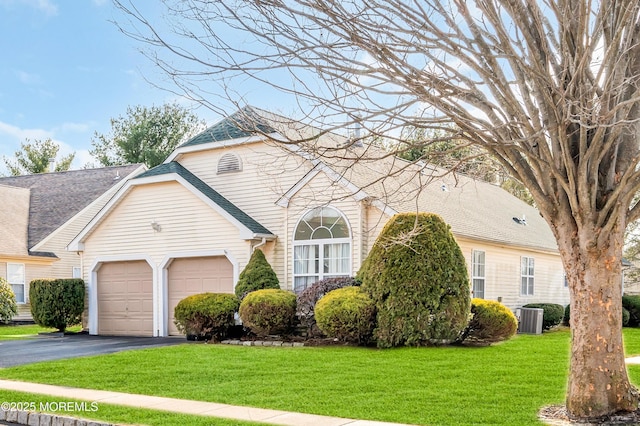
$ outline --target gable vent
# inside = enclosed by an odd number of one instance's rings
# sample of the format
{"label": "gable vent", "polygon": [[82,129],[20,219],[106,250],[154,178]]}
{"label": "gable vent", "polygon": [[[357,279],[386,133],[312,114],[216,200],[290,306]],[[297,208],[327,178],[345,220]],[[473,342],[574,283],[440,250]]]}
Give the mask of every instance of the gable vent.
{"label": "gable vent", "polygon": [[241,171],[242,168],[240,158],[236,155],[231,153],[227,153],[221,157],[218,163],[217,172],[219,174],[234,172]]}

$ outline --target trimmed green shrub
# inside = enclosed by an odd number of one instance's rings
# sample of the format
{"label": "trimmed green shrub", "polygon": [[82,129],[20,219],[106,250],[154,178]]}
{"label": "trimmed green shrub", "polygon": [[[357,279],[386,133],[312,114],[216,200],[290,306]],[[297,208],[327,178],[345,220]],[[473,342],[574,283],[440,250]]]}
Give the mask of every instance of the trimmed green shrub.
{"label": "trimmed green shrub", "polygon": [[459,338],[459,342],[475,343],[480,344],[488,344],[509,339],[516,333],[518,324],[517,320],[513,312],[501,303],[496,301],[475,298],[471,300],[471,312],[472,316],[467,326]]}
{"label": "trimmed green shrub", "polygon": [[245,327],[258,336],[263,336],[275,334],[285,334],[290,331],[294,323],[296,308],[296,295],[292,292],[279,289],[264,289],[251,292],[245,296],[240,305],[239,314]]}
{"label": "trimmed green shrub", "polygon": [[235,289],[235,293],[238,298],[243,299],[246,294],[253,291],[263,289],[280,289],[279,281],[275,272],[266,259],[262,251],[257,248],[253,253],[249,261],[239,276]]}
{"label": "trimmed green shrub", "polygon": [[640,295],[623,295],[622,298],[622,306],[629,311],[630,316],[628,324],[631,327],[636,327],[640,326]]}
{"label": "trimmed green shrub", "polygon": [[624,327],[628,327],[629,322],[630,318],[630,312],[626,309],[623,306],[622,311],[622,326]]}
{"label": "trimmed green shrub", "polygon": [[565,310],[562,305],[550,303],[533,303],[522,306],[525,308],[536,308],[543,309],[543,330],[548,330],[553,327],[559,325],[563,321]]}
{"label": "trimmed green shrub", "polygon": [[307,332],[309,337],[322,335],[321,330],[317,327],[314,315],[314,309],[317,302],[326,294],[334,290],[345,287],[356,286],[360,284],[354,277],[335,277],[318,281],[307,288],[297,296],[297,307],[296,314],[301,325],[307,328]]}
{"label": "trimmed green shrub", "polygon": [[[630,313],[624,306],[622,309],[622,325],[623,327],[627,327],[629,326],[630,318]],[[563,325],[568,326],[570,326],[570,304],[569,304],[564,308],[564,312]]]}
{"label": "trimmed green shrub", "polygon": [[194,336],[198,340],[212,340],[220,341],[234,324],[234,314],[238,310],[240,302],[238,298],[232,294],[214,293],[202,293],[189,296],[179,302],[174,309],[174,322],[179,331],[189,336]]}
{"label": "trimmed green shrub", "polygon": [[337,338],[342,341],[357,343],[366,343],[371,339],[375,324],[375,305],[372,299],[359,287],[352,286],[333,290],[320,299],[316,305],[315,314],[317,324],[321,331],[329,337]]}
{"label": "trimmed green shrub", "polygon": [[81,323],[84,308],[85,288],[85,282],[81,279],[38,279],[31,281],[29,293],[31,313],[34,321],[40,326],[55,328],[63,332],[67,327]]}
{"label": "trimmed green shrub", "polygon": [[425,213],[396,215],[390,219],[378,237],[357,276],[362,282],[362,287],[375,302],[377,311],[377,325],[375,336],[379,347],[414,346],[449,343],[458,337],[467,324],[470,311],[470,286],[465,259],[447,224],[438,215]]}
{"label": "trimmed green shrub", "polygon": [[5,323],[9,323],[13,317],[17,314],[17,305],[15,295],[11,287],[8,283],[4,278],[0,277],[0,322]]}

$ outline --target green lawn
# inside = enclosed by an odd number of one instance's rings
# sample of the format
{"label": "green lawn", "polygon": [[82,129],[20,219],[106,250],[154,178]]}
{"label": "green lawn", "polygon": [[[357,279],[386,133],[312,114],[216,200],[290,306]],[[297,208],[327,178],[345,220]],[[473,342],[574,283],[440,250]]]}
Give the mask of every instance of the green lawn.
{"label": "green lawn", "polygon": [[[52,328],[46,328],[36,325],[8,325],[0,324],[0,340],[15,340],[35,337],[38,333],[45,332],[55,332],[56,330]],[[80,331],[81,327],[78,326],[68,328],[68,331]]]}
{"label": "green lawn", "polygon": [[70,413],[66,412],[41,409],[47,407],[47,403],[58,403],[49,407],[59,407],[60,402],[74,402],[75,400],[11,391],[2,391],[0,402],[7,402],[35,404],[36,411],[49,413],[64,416],[103,421],[122,424],[142,424],[150,426],[172,426],[177,425],[200,426],[209,426],[213,424],[221,426],[257,426],[261,423],[247,422],[200,416],[170,413],[161,411],[142,409],[98,403],[95,411],[79,412]]}
{"label": "green lawn", "polygon": [[[520,335],[505,343],[485,348],[446,347],[432,348],[404,348],[387,350],[345,347],[323,347],[287,348],[189,344],[22,366],[0,370],[0,377],[28,381],[234,404],[345,417],[418,424],[456,425],[461,424],[536,424],[537,411],[544,405],[563,403],[568,365],[569,331],[563,330],[538,336]],[[628,355],[640,355],[640,329],[624,329]],[[640,383],[640,366],[630,366],[630,372],[634,383]]]}

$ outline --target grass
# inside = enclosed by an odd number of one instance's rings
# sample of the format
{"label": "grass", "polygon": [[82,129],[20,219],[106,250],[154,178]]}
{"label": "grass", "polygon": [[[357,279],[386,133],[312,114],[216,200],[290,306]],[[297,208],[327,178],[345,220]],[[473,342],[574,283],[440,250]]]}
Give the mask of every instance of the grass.
{"label": "grass", "polygon": [[[201,416],[169,413],[162,411],[133,408],[100,403],[96,407],[96,412],[91,410],[76,412],[53,411],[39,408],[46,408],[47,403],[74,402],[81,402],[76,400],[12,391],[3,391],[0,397],[0,402],[12,402],[18,404],[34,404],[37,411],[68,417],[73,417],[122,424],[142,424],[152,426],[171,426],[175,425],[204,426],[209,426],[213,424],[223,426],[255,426],[261,423],[256,423]],[[56,404],[48,407],[56,407]]]}
{"label": "grass", "polygon": [[[0,340],[16,340],[36,337],[38,333],[45,332],[54,332],[58,330],[51,328],[45,328],[35,324],[27,325],[6,325],[0,324]],[[67,331],[76,332],[81,330],[81,326],[76,326],[72,327],[69,327]]]}
{"label": "grass", "polygon": [[[537,411],[544,405],[562,403],[565,391],[569,356],[569,331],[562,330],[538,336],[520,335],[507,342],[486,348],[444,347],[436,348],[403,348],[387,350],[346,347],[323,347],[285,348],[190,344],[125,352],[108,355],[28,365],[0,370],[0,378],[217,402],[344,417],[417,424],[455,425],[460,424],[538,424]],[[628,355],[640,355],[640,329],[625,329],[625,345]],[[629,366],[630,375],[635,383],[640,383],[640,366]]]}
{"label": "grass", "polygon": [[117,353],[111,355],[29,365],[1,370],[0,375],[4,378],[72,386],[208,401],[345,417],[418,424],[537,424],[537,410],[543,405],[562,402],[566,380],[569,340],[568,332],[563,331],[537,336],[521,335],[504,344],[483,348],[442,347],[438,348],[405,348],[386,350],[345,347],[310,348],[278,348],[193,344]]}

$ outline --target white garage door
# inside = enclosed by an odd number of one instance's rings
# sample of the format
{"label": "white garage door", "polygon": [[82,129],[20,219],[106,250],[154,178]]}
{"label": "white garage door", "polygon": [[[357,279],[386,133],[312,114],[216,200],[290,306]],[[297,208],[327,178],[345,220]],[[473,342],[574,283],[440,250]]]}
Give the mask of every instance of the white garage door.
{"label": "white garage door", "polygon": [[207,292],[220,293],[233,293],[233,266],[226,257],[222,256],[210,257],[182,258],[173,260],[168,269],[168,297],[169,319],[168,329],[170,335],[180,335],[174,323],[174,310],[179,301],[190,295]]}
{"label": "white garage door", "polygon": [[110,262],[102,264],[98,272],[97,292],[98,296],[98,334],[108,335],[153,336],[153,276],[151,267],[144,261],[127,261],[125,262]]}

